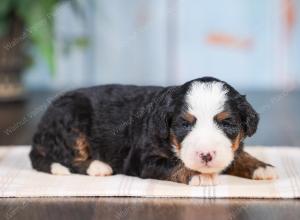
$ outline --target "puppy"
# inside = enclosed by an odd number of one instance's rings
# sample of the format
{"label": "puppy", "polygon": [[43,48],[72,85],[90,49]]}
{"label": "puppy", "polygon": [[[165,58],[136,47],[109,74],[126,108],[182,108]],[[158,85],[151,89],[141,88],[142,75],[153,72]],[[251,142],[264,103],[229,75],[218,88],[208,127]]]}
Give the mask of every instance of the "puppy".
{"label": "puppy", "polygon": [[217,183],[217,175],[222,173],[252,179],[267,180],[276,179],[276,173],[273,167],[251,156],[243,150],[243,140],[253,135],[256,131],[259,119],[258,115],[246,99],[227,83],[211,77],[205,77],[190,81],[180,86],[165,87],[109,85],[81,89],[69,92],[55,100],[49,107],[41,120],[33,140],[33,145],[30,155],[32,165],[36,170],[51,173],[57,175],[68,175],[72,173],[84,174],[92,176],[106,176],[114,174],[123,174],[133,176],[178,182],[193,185],[209,185]]}

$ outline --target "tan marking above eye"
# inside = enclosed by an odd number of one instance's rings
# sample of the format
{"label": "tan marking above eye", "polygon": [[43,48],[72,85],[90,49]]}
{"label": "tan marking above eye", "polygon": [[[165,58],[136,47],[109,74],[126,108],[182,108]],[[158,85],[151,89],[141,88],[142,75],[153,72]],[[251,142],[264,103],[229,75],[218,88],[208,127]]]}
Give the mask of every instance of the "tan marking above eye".
{"label": "tan marking above eye", "polygon": [[192,124],[196,121],[196,117],[193,115],[189,113],[185,113],[183,117],[185,120]]}
{"label": "tan marking above eye", "polygon": [[217,121],[222,121],[230,117],[230,113],[226,111],[219,113],[215,116],[215,117]]}

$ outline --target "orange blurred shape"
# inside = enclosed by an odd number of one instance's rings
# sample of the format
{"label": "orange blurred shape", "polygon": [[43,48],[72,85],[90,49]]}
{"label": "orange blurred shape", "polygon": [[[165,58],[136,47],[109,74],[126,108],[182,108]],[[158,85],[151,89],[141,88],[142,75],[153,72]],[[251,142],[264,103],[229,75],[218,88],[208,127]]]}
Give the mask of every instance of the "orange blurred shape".
{"label": "orange blurred shape", "polygon": [[295,24],[296,18],[296,13],[295,4],[294,0],[283,0],[283,15],[284,23],[286,26],[288,32],[291,32]]}
{"label": "orange blurred shape", "polygon": [[253,43],[252,39],[250,38],[243,38],[235,36],[225,33],[211,33],[206,36],[206,41],[208,44],[220,46],[224,46],[233,48],[244,49],[249,49],[252,47]]}

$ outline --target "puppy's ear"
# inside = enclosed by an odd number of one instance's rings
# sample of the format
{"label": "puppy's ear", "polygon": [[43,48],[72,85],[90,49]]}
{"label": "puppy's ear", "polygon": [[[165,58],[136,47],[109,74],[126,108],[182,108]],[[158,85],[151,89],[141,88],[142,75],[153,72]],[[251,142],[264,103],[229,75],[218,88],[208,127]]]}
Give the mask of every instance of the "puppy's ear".
{"label": "puppy's ear", "polygon": [[155,127],[154,125],[155,133],[159,138],[163,139],[167,139],[169,136],[170,125],[169,120],[169,116],[167,111],[165,111],[166,109],[161,108],[159,113],[158,111],[157,114],[154,115],[154,121]]}
{"label": "puppy's ear", "polygon": [[166,139],[169,137],[171,118],[175,107],[173,93],[174,95],[174,89],[168,89],[155,98],[153,104],[154,108],[152,110],[151,114],[153,119],[152,122],[152,128],[154,131],[155,136],[159,137],[161,139]]}
{"label": "puppy's ear", "polygon": [[244,134],[250,137],[251,136],[256,132],[259,120],[259,116],[258,114],[248,102],[246,99],[246,96],[239,96],[236,100],[238,111],[239,109],[239,115],[240,113],[242,127],[244,131]]}

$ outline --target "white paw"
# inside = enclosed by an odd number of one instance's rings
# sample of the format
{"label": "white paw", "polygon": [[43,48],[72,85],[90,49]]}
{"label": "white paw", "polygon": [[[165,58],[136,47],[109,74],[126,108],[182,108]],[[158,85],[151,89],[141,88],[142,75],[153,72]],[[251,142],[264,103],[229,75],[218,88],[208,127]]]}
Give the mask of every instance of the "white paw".
{"label": "white paw", "polygon": [[255,170],[253,174],[252,178],[256,180],[274,180],[278,178],[278,176],[275,168],[270,166],[266,166],[264,169],[264,167],[260,167]]}
{"label": "white paw", "polygon": [[218,183],[218,179],[217,174],[198,174],[200,175],[196,175],[192,176],[191,180],[189,181],[189,185],[196,186],[208,186],[217,185]]}
{"label": "white paw", "polygon": [[107,176],[112,175],[113,171],[111,167],[107,164],[101,161],[95,160],[89,165],[89,166],[87,170],[87,174],[91,176]]}
{"label": "white paw", "polygon": [[55,175],[69,175],[71,174],[70,170],[66,167],[62,165],[59,163],[52,163],[51,166],[51,173]]}

